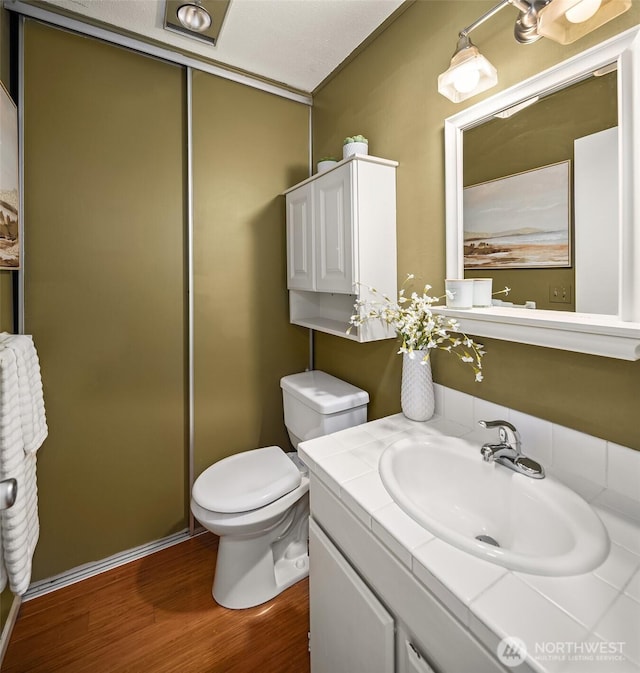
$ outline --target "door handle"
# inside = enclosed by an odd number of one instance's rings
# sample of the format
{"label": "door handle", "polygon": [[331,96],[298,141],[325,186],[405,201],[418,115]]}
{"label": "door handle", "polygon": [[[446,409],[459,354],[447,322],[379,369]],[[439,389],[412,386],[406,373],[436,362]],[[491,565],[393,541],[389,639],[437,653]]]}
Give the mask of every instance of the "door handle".
{"label": "door handle", "polygon": [[17,498],[18,488],[17,480],[15,478],[11,478],[0,481],[0,510],[8,509],[13,506]]}

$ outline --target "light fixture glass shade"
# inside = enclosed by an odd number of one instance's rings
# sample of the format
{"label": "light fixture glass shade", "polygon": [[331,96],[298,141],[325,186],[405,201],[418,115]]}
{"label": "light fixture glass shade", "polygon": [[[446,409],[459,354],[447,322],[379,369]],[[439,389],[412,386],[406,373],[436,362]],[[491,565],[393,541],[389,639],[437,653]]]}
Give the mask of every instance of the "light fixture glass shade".
{"label": "light fixture glass shade", "polygon": [[562,44],[570,44],[578,39],[628,10],[631,6],[633,0],[553,0],[539,11],[537,33]]}
{"label": "light fixture glass shade", "polygon": [[496,69],[485,57],[481,55],[476,47],[466,38],[465,44],[457,50],[451,60],[450,67],[438,77],[438,92],[456,103],[467,99],[496,85],[498,80]]}
{"label": "light fixture glass shade", "polygon": [[212,21],[211,16],[204,7],[194,3],[187,3],[180,6],[177,11],[177,16],[181,24],[186,28],[195,32],[204,32],[210,28]]}

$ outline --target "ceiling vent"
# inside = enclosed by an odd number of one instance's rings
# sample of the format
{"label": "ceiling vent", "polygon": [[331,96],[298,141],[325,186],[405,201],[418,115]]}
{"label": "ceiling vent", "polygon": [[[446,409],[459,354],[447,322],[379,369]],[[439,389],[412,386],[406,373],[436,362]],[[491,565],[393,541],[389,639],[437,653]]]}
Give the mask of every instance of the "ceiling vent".
{"label": "ceiling vent", "polygon": [[166,0],[165,7],[164,28],[207,43],[215,46],[229,5],[231,0]]}

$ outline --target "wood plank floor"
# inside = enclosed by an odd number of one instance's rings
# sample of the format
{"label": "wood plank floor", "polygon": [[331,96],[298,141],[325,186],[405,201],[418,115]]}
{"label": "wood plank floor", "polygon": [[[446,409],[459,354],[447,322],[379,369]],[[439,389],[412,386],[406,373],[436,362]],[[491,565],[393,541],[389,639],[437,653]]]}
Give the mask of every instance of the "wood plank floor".
{"label": "wood plank floor", "polygon": [[105,573],[24,603],[21,608],[2,667],[3,673],[253,673],[309,673],[307,632],[309,628],[308,580],[301,581],[268,603],[246,610],[228,610],[217,605],[210,596],[218,538],[207,533]]}

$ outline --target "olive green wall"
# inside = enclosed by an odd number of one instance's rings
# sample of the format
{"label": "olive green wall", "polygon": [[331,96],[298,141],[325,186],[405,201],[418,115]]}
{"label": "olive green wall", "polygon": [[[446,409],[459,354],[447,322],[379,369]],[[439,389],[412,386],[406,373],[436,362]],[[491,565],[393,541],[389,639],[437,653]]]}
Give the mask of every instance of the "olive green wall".
{"label": "olive green wall", "polygon": [[[437,93],[437,76],[448,67],[458,31],[493,6],[494,2],[461,1],[457,2],[420,0],[413,5],[314,96],[313,132],[315,157],[337,153],[345,136],[360,133],[368,137],[370,154],[398,160],[397,185],[398,257],[399,281],[412,272],[442,292],[445,268],[444,155],[443,120],[483,97],[479,96],[457,106]],[[434,377],[440,383],[639,450],[640,436],[637,426],[637,401],[640,397],[640,364],[486,339],[485,382],[474,384],[471,370],[440,352],[434,358]],[[544,39],[532,45],[518,45],[512,35],[516,12],[509,6],[473,33],[474,41],[499,72],[500,85],[482,95],[488,96],[573,55],[640,22],[640,3],[634,3],[630,11],[573,45],[563,46]],[[371,393],[370,419],[399,412],[400,359],[396,354],[397,346],[393,341],[362,345],[318,332],[316,339],[316,366],[366,389]]]}
{"label": "olive green wall", "polygon": [[[600,77],[592,77],[543,99],[534,105],[507,119],[492,119],[464,133],[464,161],[463,182],[465,186],[474,185],[559,162],[569,160],[573,168],[575,139],[617,126],[617,72]],[[465,270],[465,277],[493,277],[495,289],[512,288],[507,300],[519,304],[532,299],[539,309],[575,310],[575,275],[573,266],[568,268],[477,270]],[[549,286],[572,287],[570,303],[550,302]]]}
{"label": "olive green wall", "polygon": [[267,445],[289,446],[284,426],[279,378],[286,374],[303,371],[308,361],[308,330],[289,325],[286,280],[285,206],[281,191],[308,176],[308,107],[196,71],[193,78],[194,166],[195,357],[196,361],[195,390],[195,476],[215,461],[234,453]]}
{"label": "olive green wall", "polygon": [[185,527],[184,378],[184,295],[183,244],[184,129],[182,96],[185,86],[183,69],[28,20],[25,27],[25,332],[33,334],[41,362],[49,435],[38,455],[39,507],[41,530],[34,561],[34,581],[178,531]]}
{"label": "olive green wall", "polygon": [[[25,43],[25,123],[26,331],[33,334],[40,355],[50,435],[39,453],[40,539],[34,559],[34,581],[185,529],[188,518],[186,356],[186,72],[183,68],[28,20]],[[278,377],[305,368],[307,331],[287,324],[284,252],[284,200],[277,195],[305,174],[308,161],[308,107],[200,73],[194,73],[195,210],[196,472],[224,454],[285,441]]]}

